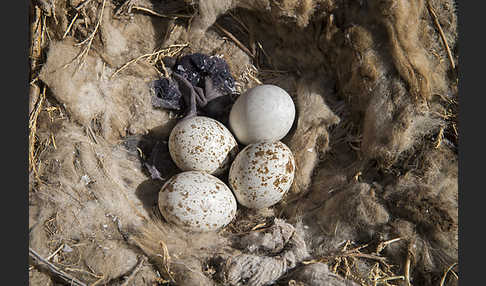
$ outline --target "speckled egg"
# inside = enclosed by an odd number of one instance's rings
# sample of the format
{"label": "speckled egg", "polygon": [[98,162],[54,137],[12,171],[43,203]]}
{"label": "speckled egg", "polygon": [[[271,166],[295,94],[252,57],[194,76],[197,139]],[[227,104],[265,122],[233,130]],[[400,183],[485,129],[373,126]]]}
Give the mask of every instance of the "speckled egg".
{"label": "speckled egg", "polygon": [[237,142],[229,130],[221,123],[211,118],[202,116],[197,116],[184,119],[175,126],[171,132],[168,146],[171,157],[176,165],[183,171],[188,171],[192,170],[203,171],[215,175],[221,174],[228,169],[238,150]]}
{"label": "speckled egg", "polygon": [[167,221],[189,230],[201,232],[209,231],[213,231],[225,226],[232,221],[236,214],[237,206],[235,198],[229,187],[216,177],[206,173],[198,171],[186,171],[178,174],[170,178],[162,187],[159,193],[158,205],[162,214]]}
{"label": "speckled egg", "polygon": [[239,142],[245,145],[265,141],[277,141],[282,139],[290,130],[293,124],[295,116],[295,106],[291,97],[285,90],[277,86],[269,84],[264,84],[252,88],[240,95],[232,107],[229,118],[229,125]]}
{"label": "speckled egg", "polygon": [[290,187],[294,178],[295,166],[295,161],[292,152],[286,145],[279,141],[274,142],[260,142],[246,146],[236,157],[231,166],[229,174],[229,184],[233,191],[238,202],[245,207],[258,209],[272,206],[281,200]]}

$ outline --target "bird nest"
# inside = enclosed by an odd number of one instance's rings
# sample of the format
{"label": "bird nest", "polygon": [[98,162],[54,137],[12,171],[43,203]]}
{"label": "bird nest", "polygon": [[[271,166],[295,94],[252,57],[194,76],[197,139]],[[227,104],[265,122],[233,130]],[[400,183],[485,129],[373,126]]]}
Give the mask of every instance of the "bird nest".
{"label": "bird nest", "polygon": [[[58,281],[78,285],[297,285],[458,285],[457,133],[457,21],[454,0],[430,1],[242,0],[205,1],[99,0],[47,1],[39,0],[30,6],[31,47],[30,52],[29,185],[30,285],[53,285]],[[296,118],[293,128],[283,141],[293,152],[296,164],[294,182],[282,201],[273,207],[256,211],[240,207],[233,222],[218,232],[194,233],[184,231],[166,222],[157,208],[157,195],[163,183],[178,171],[164,146],[172,128],[182,116],[178,112],[153,105],[153,82],[168,77],[172,72],[164,58],[178,58],[195,52],[224,59],[234,79],[237,95],[259,84],[276,84],[288,92],[296,105]],[[162,144],[160,178],[153,179],[145,163],[157,143]]]}

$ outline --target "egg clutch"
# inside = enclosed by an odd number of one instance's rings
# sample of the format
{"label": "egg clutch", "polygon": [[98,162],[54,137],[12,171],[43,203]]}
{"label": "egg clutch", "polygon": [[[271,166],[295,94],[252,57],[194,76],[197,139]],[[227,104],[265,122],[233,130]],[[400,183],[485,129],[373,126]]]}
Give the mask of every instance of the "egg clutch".
{"label": "egg clutch", "polygon": [[[231,131],[224,125],[216,120],[205,116],[195,116],[187,117],[178,122],[171,132],[168,145],[171,158],[182,172],[170,178],[162,187],[159,193],[158,205],[161,213],[167,221],[188,230],[204,232],[217,230],[229,224],[235,217],[238,203],[247,208],[258,209],[272,206],[279,202],[290,188],[293,181],[295,170],[295,161],[291,150],[279,140],[285,137],[291,128],[295,117],[295,107],[292,99],[286,91],[274,85],[264,84],[252,88],[240,95],[232,107],[229,116],[229,126]],[[229,171],[228,184],[216,177]],[[245,146],[240,152],[237,141]]]}

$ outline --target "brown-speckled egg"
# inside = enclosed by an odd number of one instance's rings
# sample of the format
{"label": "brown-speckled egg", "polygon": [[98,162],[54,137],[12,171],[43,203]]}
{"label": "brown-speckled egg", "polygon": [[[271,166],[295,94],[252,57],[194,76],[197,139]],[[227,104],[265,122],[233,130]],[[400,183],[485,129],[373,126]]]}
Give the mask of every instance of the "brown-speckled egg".
{"label": "brown-speckled egg", "polygon": [[213,231],[225,226],[232,221],[236,214],[237,206],[235,198],[229,187],[216,177],[206,173],[198,171],[186,171],[178,174],[172,177],[164,184],[159,193],[158,205],[162,214],[167,221],[189,230],[202,232],[209,231]]}
{"label": "brown-speckled egg", "polygon": [[221,123],[211,118],[202,116],[196,116],[190,118],[184,119],[173,128],[169,137],[169,150],[171,157],[176,165],[183,171],[188,171],[192,170],[203,171],[215,175],[221,174],[227,170],[238,151],[238,146],[236,140],[228,129]]}
{"label": "brown-speckled egg", "polygon": [[233,191],[237,200],[240,204],[249,208],[259,209],[272,206],[281,200],[290,187],[294,178],[295,166],[295,161],[292,152],[286,145],[279,141],[271,143],[269,142],[263,142],[247,145],[236,157],[231,166],[229,174],[229,184]]}

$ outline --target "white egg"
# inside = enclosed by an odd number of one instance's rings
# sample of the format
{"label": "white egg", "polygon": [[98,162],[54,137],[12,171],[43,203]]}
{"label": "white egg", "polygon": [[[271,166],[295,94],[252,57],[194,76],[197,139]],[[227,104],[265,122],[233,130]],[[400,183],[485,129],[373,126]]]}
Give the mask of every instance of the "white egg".
{"label": "white egg", "polygon": [[233,191],[237,200],[240,204],[249,208],[259,209],[272,206],[281,200],[290,187],[294,178],[295,166],[295,161],[292,152],[286,145],[279,141],[275,142],[260,142],[246,146],[236,157],[231,166],[229,174],[229,184]]}
{"label": "white egg", "polygon": [[235,216],[237,208],[235,197],[227,185],[217,178],[204,172],[196,171],[186,171],[178,174],[172,177],[164,184],[159,193],[158,205],[162,214],[167,221],[189,230],[204,232],[217,230],[231,222]]}
{"label": "white egg", "polygon": [[263,84],[250,89],[238,97],[230,112],[229,121],[230,128],[241,143],[245,145],[265,141],[277,141],[282,139],[288,133],[292,126],[295,116],[295,106],[292,99],[286,91],[277,86],[268,84]]}
{"label": "white egg", "polygon": [[196,116],[190,118],[184,119],[175,126],[171,132],[168,146],[171,157],[176,165],[183,171],[188,171],[192,170],[203,171],[215,175],[221,174],[229,168],[231,162],[238,152],[238,146],[236,140],[228,129],[221,123],[211,118],[200,116]]}

